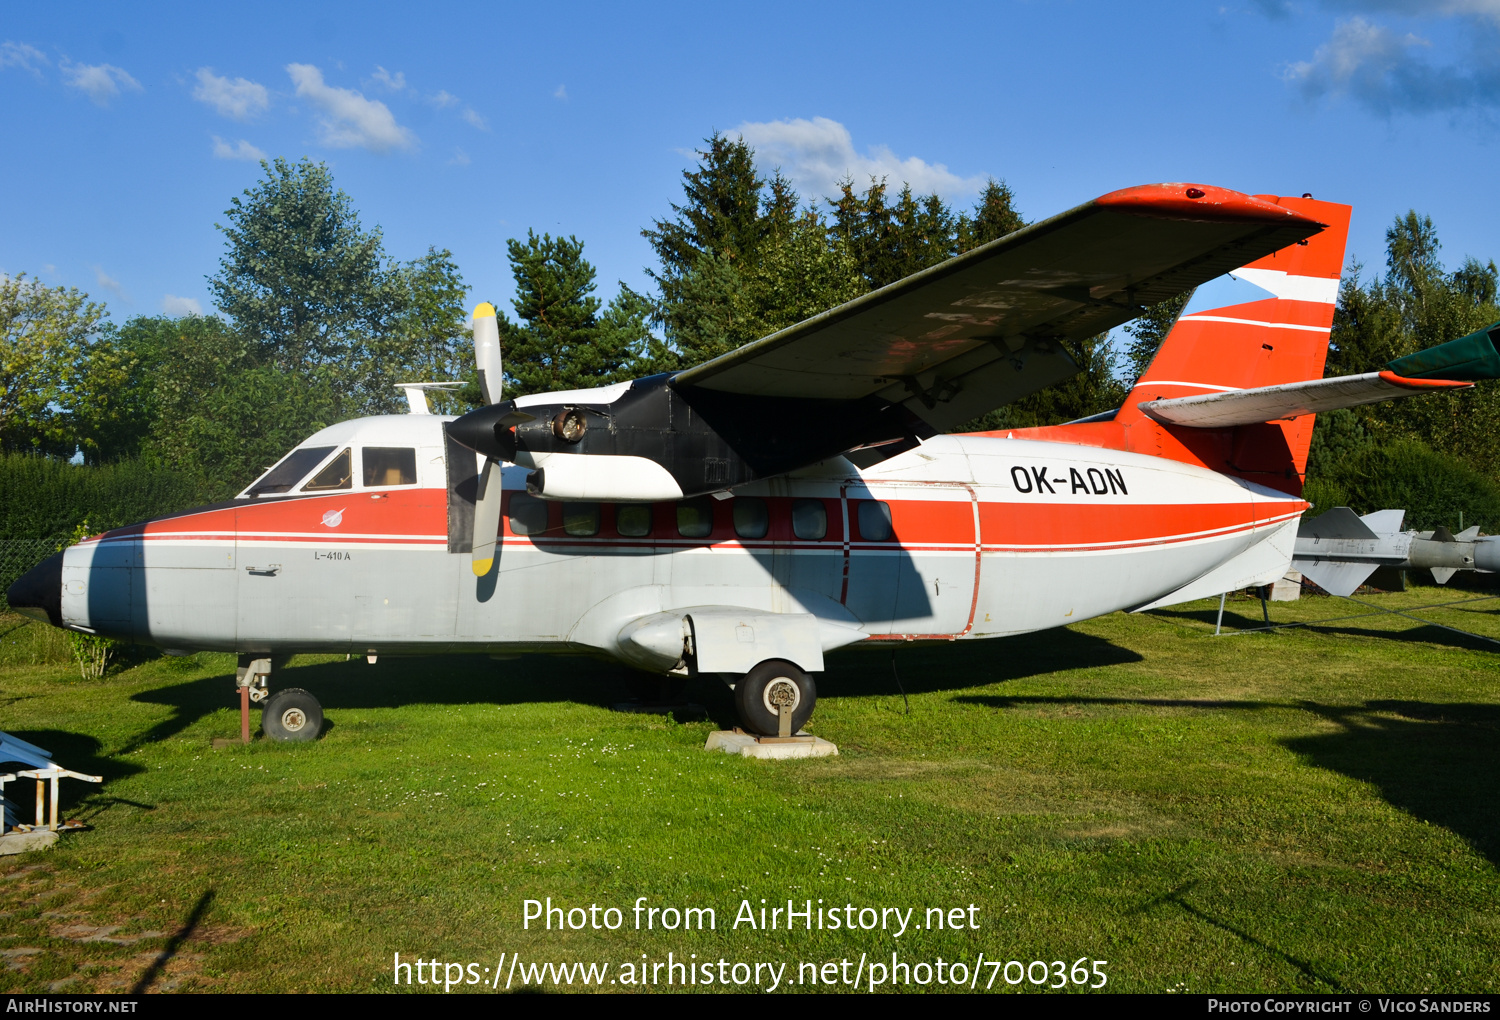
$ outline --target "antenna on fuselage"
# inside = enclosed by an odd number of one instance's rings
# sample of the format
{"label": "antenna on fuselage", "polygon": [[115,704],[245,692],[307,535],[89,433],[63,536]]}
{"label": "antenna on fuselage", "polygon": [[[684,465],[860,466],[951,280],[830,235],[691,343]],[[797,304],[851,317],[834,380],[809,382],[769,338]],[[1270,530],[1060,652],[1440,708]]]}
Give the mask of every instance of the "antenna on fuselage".
{"label": "antenna on fuselage", "polygon": [[404,393],[407,400],[410,414],[421,415],[430,415],[431,411],[426,395],[427,390],[455,391],[461,388],[463,384],[456,382],[430,382],[428,383],[398,383],[394,385]]}

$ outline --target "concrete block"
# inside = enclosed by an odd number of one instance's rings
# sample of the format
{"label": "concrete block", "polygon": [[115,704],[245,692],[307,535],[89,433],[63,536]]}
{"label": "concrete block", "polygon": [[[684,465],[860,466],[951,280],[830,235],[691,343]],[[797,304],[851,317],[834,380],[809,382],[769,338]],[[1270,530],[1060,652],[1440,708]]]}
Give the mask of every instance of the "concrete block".
{"label": "concrete block", "polygon": [[40,829],[27,832],[12,831],[0,836],[0,856],[9,855],[50,848],[58,841],[58,833],[47,829]]}
{"label": "concrete block", "polygon": [[1299,571],[1289,570],[1286,574],[1271,585],[1270,601],[1286,602],[1299,600],[1301,591],[1302,575]]}
{"label": "concrete block", "polygon": [[[826,740],[816,737],[785,743],[775,742],[761,743],[752,735],[731,731],[716,731],[710,734],[705,745],[705,751],[721,750],[725,753],[763,759],[780,759],[836,756],[838,752],[837,746]],[[804,737],[809,735],[797,734]]]}

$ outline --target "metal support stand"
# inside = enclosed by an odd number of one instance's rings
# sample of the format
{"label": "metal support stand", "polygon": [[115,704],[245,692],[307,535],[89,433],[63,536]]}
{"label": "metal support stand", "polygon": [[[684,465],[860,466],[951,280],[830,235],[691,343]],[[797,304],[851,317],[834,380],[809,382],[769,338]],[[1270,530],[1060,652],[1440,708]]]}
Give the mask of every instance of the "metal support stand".
{"label": "metal support stand", "polygon": [[[59,823],[59,779],[66,777],[94,783],[102,783],[102,777],[82,774],[53,765],[46,768],[19,771],[13,775],[4,776],[4,781],[8,782],[15,778],[30,778],[36,780],[36,801],[35,824],[31,826],[16,826],[19,831],[33,831],[45,828],[53,832],[63,829],[82,828],[81,823],[75,822]],[[50,789],[50,806],[46,794]]]}
{"label": "metal support stand", "polygon": [[1258,590],[1263,612],[1263,621],[1266,626],[1270,625],[1268,610],[1268,601],[1266,595],[1266,587],[1263,587]]}
{"label": "metal support stand", "polygon": [[1220,636],[1227,592],[1221,594],[1220,604],[1219,605],[1214,636]]}
{"label": "metal support stand", "polygon": [[249,698],[250,690],[248,686],[244,686],[239,689],[240,697],[241,742],[247,746],[250,742],[250,729]]}

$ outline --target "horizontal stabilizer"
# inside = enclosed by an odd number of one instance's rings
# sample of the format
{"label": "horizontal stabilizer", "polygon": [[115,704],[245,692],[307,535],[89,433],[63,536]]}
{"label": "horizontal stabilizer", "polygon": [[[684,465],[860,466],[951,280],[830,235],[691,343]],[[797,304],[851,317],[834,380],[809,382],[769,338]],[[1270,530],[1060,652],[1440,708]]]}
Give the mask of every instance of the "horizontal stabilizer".
{"label": "horizontal stabilizer", "polygon": [[1455,540],[1459,542],[1472,542],[1479,538],[1480,527],[1476,525],[1469,528],[1461,532],[1455,536]]}
{"label": "horizontal stabilizer", "polygon": [[1328,593],[1339,596],[1351,596],[1381,564],[1362,562],[1336,562],[1298,559],[1293,561],[1292,568],[1301,571],[1303,575]]}
{"label": "horizontal stabilizer", "polygon": [[1301,519],[1298,530],[1298,538],[1320,541],[1339,539],[1366,540],[1376,540],[1377,536],[1367,523],[1347,507],[1337,507],[1316,517]]}
{"label": "horizontal stabilizer", "polygon": [[1412,379],[1384,371],[1372,373],[1146,401],[1139,404],[1140,411],[1162,424],[1202,428],[1223,428],[1262,423],[1448,389],[1472,388],[1473,383],[1450,380]]}
{"label": "horizontal stabilizer", "polygon": [[1403,376],[1418,378],[1440,378],[1450,380],[1475,380],[1500,378],[1500,352],[1495,345],[1495,335],[1500,332],[1500,323],[1495,323],[1464,337],[1388,362],[1388,368]]}

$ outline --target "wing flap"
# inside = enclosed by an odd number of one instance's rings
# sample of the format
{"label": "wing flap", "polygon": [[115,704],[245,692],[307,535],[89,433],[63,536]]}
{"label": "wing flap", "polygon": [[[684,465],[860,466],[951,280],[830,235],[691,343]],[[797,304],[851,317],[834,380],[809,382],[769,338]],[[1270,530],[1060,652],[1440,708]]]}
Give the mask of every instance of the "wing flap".
{"label": "wing flap", "polygon": [[[1154,185],[1117,192],[1018,231],[679,374],[673,385],[748,395],[851,400],[875,394],[901,403],[939,429],[1006,402],[986,394],[1012,388],[1019,352],[1047,355],[1046,345],[1091,336],[1138,316],[1141,309],[1319,232],[1321,223],[1268,201],[1209,186]],[[1050,385],[1061,363],[1054,362],[1025,393]]]}
{"label": "wing flap", "polygon": [[1406,378],[1387,370],[1378,372],[1141,402],[1138,406],[1143,413],[1163,424],[1200,428],[1223,428],[1274,421],[1443,390],[1472,388],[1473,382]]}

